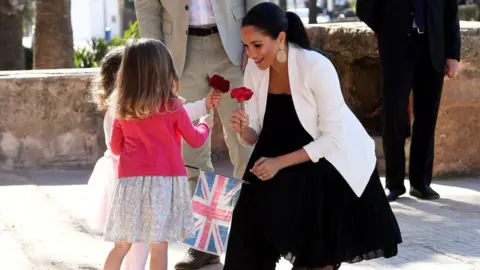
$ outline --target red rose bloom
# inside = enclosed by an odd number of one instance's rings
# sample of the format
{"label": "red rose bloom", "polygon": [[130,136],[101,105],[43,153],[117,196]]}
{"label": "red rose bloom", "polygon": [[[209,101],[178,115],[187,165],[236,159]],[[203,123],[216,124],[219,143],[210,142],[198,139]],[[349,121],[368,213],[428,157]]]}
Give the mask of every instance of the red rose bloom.
{"label": "red rose bloom", "polygon": [[208,78],[209,84],[209,86],[215,90],[223,93],[227,93],[229,91],[230,87],[230,81],[227,80],[221,76],[215,74],[210,78]]}
{"label": "red rose bloom", "polygon": [[245,87],[239,87],[241,88],[236,88],[232,90],[231,94],[231,98],[236,99],[238,103],[243,103],[241,102],[247,101],[251,99],[253,95],[253,92],[249,89]]}

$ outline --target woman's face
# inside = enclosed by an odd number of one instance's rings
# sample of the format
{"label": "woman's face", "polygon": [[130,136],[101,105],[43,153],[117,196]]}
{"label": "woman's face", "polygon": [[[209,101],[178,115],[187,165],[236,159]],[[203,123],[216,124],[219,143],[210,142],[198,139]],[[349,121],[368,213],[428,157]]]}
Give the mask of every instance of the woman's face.
{"label": "woman's face", "polygon": [[245,45],[248,57],[254,60],[258,68],[264,70],[277,63],[276,56],[279,49],[279,45],[285,42],[285,32],[280,33],[277,39],[273,39],[269,36],[260,31],[256,28],[252,26],[246,26],[241,28],[241,36],[242,40]]}

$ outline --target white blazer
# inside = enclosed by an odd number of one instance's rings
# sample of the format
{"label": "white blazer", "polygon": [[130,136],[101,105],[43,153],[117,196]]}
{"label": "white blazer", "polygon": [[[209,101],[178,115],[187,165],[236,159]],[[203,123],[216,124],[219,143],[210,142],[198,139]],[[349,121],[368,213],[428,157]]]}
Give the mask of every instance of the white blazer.
{"label": "white blazer", "polygon": [[[315,139],[303,148],[314,163],[325,157],[338,171],[344,178],[357,196],[361,196],[369,180],[376,165],[375,144],[362,125],[345,103],[341,90],[337,73],[331,62],[325,57],[317,52],[302,49],[294,45],[288,45],[288,72],[292,98],[296,112],[304,129]],[[258,69],[253,60],[249,58],[244,77],[244,84],[254,92],[253,97],[248,102],[245,107],[246,112],[249,116],[249,126],[259,134],[261,132],[266,108],[269,83],[269,69],[263,70]]]}

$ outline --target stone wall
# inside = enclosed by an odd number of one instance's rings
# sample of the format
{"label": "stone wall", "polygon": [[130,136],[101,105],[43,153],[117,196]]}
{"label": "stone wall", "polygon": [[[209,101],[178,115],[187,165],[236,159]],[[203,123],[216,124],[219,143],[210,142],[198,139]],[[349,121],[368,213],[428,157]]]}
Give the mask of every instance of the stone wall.
{"label": "stone wall", "polygon": [[1,110],[0,127],[0,160],[5,168],[20,167],[63,167],[91,165],[101,152],[100,146],[101,139],[98,135],[100,119],[93,106],[87,102],[87,90],[90,85],[90,77],[94,74],[94,70],[42,70],[44,71],[0,72],[0,106]]}
{"label": "stone wall", "polygon": [[[32,168],[68,168],[91,167],[106,149],[103,131],[103,116],[90,101],[88,91],[93,85],[92,81],[99,69],[70,69],[68,70],[44,70],[5,72],[0,72],[0,144],[0,168],[6,169],[27,167]],[[216,124],[212,138],[213,158],[217,158],[224,153],[226,149],[220,124]]]}
{"label": "stone wall", "polygon": [[[480,141],[476,138],[480,138],[480,22],[461,22],[462,48],[461,70],[456,78],[445,80],[436,133],[434,173],[436,177],[454,175],[480,175]],[[340,23],[336,24],[310,26],[308,30],[313,46],[322,50],[331,59],[338,71],[340,78],[344,97],[348,105],[375,139],[380,171],[384,169],[383,151],[380,138],[381,122],[379,116],[371,116],[375,109],[379,107],[381,98],[381,71],[376,38],[373,32],[362,23]],[[405,149],[410,149],[408,140]]]}
{"label": "stone wall", "polygon": [[[95,69],[79,69],[77,70],[60,70],[5,72],[0,72],[0,108],[2,117],[0,119],[0,167],[8,168],[17,167],[54,167],[58,168],[81,167],[91,167],[105,149],[102,126],[102,116],[89,101],[87,89],[92,86],[91,79],[99,71]],[[462,68],[458,77],[446,81],[438,121],[436,143],[435,175],[480,175],[480,125],[480,23],[462,22]],[[379,167],[383,169],[383,155],[379,135],[381,124],[378,116],[371,116],[375,109],[379,107],[381,96],[381,78],[380,63],[374,34],[361,22],[316,25],[308,26],[308,32],[315,47],[324,51],[334,64],[339,74],[343,93],[347,103],[377,142],[377,155],[379,159]],[[212,139],[214,158],[224,158],[226,151],[221,126],[217,120]]]}

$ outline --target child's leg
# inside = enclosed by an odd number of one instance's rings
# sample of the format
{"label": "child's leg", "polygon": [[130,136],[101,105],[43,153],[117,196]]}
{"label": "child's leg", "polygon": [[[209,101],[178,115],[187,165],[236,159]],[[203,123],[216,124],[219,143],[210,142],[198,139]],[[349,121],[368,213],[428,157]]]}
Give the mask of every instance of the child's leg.
{"label": "child's leg", "polygon": [[150,270],[167,270],[168,260],[167,261],[168,255],[167,256],[168,248],[168,244],[167,242],[163,242],[159,244],[151,244],[150,247],[150,257],[151,255],[150,264]]}
{"label": "child's leg", "polygon": [[145,268],[149,252],[149,248],[147,244],[141,243],[134,243],[126,256],[124,264],[124,270],[144,270]]}
{"label": "child's leg", "polygon": [[121,265],[123,260],[125,256],[128,252],[132,244],[123,242],[117,242],[114,247],[110,252],[107,258],[104,266],[104,270],[120,270]]}

